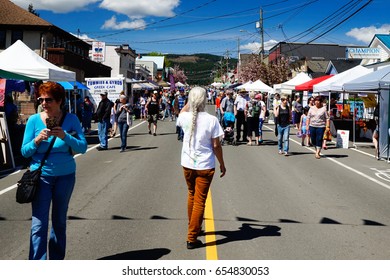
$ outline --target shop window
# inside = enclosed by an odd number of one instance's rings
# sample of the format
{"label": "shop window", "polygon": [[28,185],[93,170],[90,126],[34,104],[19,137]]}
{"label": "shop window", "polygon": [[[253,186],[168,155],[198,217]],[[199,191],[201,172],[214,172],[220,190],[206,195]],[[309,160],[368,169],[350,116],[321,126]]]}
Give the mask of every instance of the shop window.
{"label": "shop window", "polygon": [[15,43],[18,39],[19,40],[23,41],[23,31],[18,30],[14,30],[13,32],[12,30],[11,39],[11,44]]}

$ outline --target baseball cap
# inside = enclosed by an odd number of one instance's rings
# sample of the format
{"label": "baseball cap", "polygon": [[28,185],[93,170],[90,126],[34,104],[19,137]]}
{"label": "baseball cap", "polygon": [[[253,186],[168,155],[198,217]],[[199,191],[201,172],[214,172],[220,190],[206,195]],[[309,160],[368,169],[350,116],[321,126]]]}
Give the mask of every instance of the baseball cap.
{"label": "baseball cap", "polygon": [[106,91],[102,93],[100,93],[100,95],[104,95],[107,96],[108,94],[108,92]]}

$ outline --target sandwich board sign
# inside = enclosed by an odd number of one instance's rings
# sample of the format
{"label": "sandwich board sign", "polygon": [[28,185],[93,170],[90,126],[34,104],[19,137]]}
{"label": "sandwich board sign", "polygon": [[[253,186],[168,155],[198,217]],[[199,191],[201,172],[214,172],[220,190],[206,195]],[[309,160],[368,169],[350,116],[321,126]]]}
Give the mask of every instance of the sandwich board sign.
{"label": "sandwich board sign", "polygon": [[337,130],[337,134],[336,147],[341,148],[348,149],[349,147],[349,130]]}

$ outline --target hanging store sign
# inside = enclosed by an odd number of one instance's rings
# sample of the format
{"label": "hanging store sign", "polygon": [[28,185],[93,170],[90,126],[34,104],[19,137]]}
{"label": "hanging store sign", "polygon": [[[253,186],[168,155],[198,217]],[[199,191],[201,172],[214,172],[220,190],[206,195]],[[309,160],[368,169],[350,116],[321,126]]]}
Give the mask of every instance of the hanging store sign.
{"label": "hanging store sign", "polygon": [[105,42],[95,42],[95,40],[92,44],[92,60],[96,62],[104,62],[105,60]]}
{"label": "hanging store sign", "polygon": [[380,59],[381,51],[381,49],[379,48],[346,48],[346,58],[349,59]]}

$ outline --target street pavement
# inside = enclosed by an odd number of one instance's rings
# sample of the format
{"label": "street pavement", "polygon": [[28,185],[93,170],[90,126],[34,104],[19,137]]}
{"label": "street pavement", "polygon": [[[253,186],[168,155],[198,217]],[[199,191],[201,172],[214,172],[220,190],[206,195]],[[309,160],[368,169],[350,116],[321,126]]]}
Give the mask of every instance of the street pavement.
{"label": "street pavement", "polygon": [[[109,140],[109,151],[96,151],[98,142],[96,133],[88,136],[89,148],[86,154],[77,156],[77,181],[69,208],[67,260],[122,259],[202,260],[209,259],[234,260],[288,260],[292,259],[315,260],[349,259],[353,260],[390,259],[390,185],[389,166],[387,162],[375,160],[373,147],[369,145],[353,149],[342,149],[330,144],[320,160],[314,159],[314,148],[302,147],[292,128],[290,142],[290,157],[279,155],[272,125],[265,124],[264,142],[261,146],[224,145],[223,149],[227,170],[226,177],[220,178],[217,169],[212,185],[205,216],[204,232],[200,239],[205,245],[192,251],[185,248],[187,219],[186,210],[186,188],[180,164],[181,142],[176,139],[175,123],[165,120],[158,123],[157,136],[148,135],[147,122],[136,120],[128,135],[128,150],[119,154],[120,139],[116,137]],[[0,260],[24,260],[28,255],[31,212],[29,205],[20,205],[15,202],[15,184],[22,174],[23,170],[0,178]],[[213,107],[209,105],[208,110],[212,112]]]}

